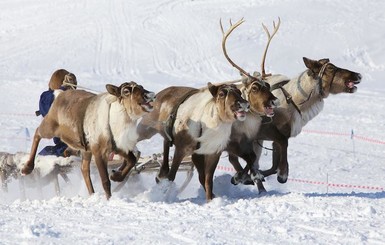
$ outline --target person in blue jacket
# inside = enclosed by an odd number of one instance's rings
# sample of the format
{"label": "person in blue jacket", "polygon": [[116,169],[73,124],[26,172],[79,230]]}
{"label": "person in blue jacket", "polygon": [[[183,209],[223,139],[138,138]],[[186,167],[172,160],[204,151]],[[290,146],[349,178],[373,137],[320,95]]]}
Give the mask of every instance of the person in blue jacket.
{"label": "person in blue jacket", "polygon": [[[35,112],[37,116],[41,115],[44,117],[46,116],[55,98],[54,91],[59,89],[63,91],[69,89],[76,89],[77,83],[76,76],[69,72],[64,69],[60,69],[55,71],[51,77],[49,84],[49,89],[41,94],[39,102],[39,110]],[[59,137],[54,137],[53,140],[55,145],[51,146],[47,146],[41,150],[38,154],[41,155],[53,155],[66,157],[74,153],[64,142],[62,142]]]}

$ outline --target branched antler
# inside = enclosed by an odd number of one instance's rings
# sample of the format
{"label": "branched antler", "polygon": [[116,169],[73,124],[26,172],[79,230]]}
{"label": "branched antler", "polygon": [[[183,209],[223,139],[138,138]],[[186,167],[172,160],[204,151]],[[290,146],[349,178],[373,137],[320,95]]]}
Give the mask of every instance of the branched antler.
{"label": "branched antler", "polygon": [[280,26],[281,21],[279,17],[278,18],[278,22],[276,26],[275,21],[273,21],[273,27],[274,29],[272,34],[270,34],[270,33],[266,26],[262,23],[262,25],[268,37],[268,41],[266,45],[262,59],[261,66],[262,79],[264,79],[269,76],[271,76],[270,72],[269,74],[266,74],[265,71],[265,62],[267,51],[269,47],[271,41],[274,36],[277,32]]}
{"label": "branched antler", "polygon": [[225,32],[222,24],[222,22],[220,19],[220,25],[223,36],[222,41],[222,49],[226,58],[231,65],[237,69],[244,75],[248,77],[253,81],[259,81],[260,79],[251,75],[239,66],[233,62],[229,56],[228,55],[226,49],[226,42],[228,37],[232,32],[234,30],[244,22],[243,18],[238,21],[235,23],[233,25],[231,19],[230,21],[230,25],[229,29]]}

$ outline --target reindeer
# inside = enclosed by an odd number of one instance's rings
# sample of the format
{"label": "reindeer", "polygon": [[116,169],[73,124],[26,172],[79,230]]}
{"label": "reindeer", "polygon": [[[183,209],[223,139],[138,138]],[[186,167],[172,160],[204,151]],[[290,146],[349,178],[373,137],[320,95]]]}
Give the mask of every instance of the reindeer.
{"label": "reindeer", "polygon": [[136,132],[136,126],[138,119],[153,109],[152,103],[154,99],[155,94],[146,90],[141,86],[133,82],[121,84],[119,87],[109,84],[106,85],[107,93],[98,94],[98,95],[82,90],[75,90],[59,91],[48,113],[44,118],[40,125],[36,130],[32,144],[30,156],[21,171],[25,175],[31,173],[34,168],[34,161],[39,143],[42,138],[47,138],[58,137],[72,148],[81,151],[82,159],[81,169],[89,194],[95,193],[90,176],[90,162],[93,154],[107,199],[111,198],[111,185],[108,176],[107,165],[109,153],[114,152],[122,156],[126,162],[131,162],[135,157],[132,151],[136,144],[138,136]]}
{"label": "reindeer", "polygon": [[[164,139],[163,145],[164,151],[163,162],[157,177],[158,180],[166,178],[170,181],[174,181],[176,173],[183,158],[192,154],[192,160],[199,174],[199,180],[206,192],[206,199],[211,200],[214,196],[212,191],[213,177],[217,162],[220,156],[222,151],[226,146],[230,136],[232,123],[237,120],[241,121],[246,119],[246,113],[249,108],[249,103],[241,97],[241,91],[234,85],[223,84],[217,86],[209,83],[206,88],[197,89],[189,87],[179,87],[173,86],[160,91],[156,96],[157,100],[154,104],[154,110],[150,113],[144,116],[138,126],[139,140],[147,139],[158,133],[162,135]],[[128,173],[126,164],[124,164],[112,174],[111,179],[117,181],[122,181]],[[170,170],[168,161],[170,145],[175,145],[175,151]]]}
{"label": "reindeer", "polygon": [[276,97],[270,92],[270,85],[263,81],[272,74],[266,74],[264,66],[268,48],[272,39],[278,30],[280,25],[280,18],[277,25],[274,22],[274,31],[272,36],[264,24],[262,24],[266,33],[268,34],[268,41],[265,48],[261,64],[261,74],[255,72],[253,77],[239,66],[234,63],[228,55],[226,49],[226,42],[228,37],[232,32],[245,21],[241,19],[233,25],[230,20],[230,29],[225,34],[221,21],[220,24],[223,36],[222,43],[222,48],[226,58],[232,66],[239,70],[243,77],[243,83],[237,87],[242,91],[243,97],[249,101],[251,106],[245,121],[237,121],[233,123],[230,140],[225,150],[228,152],[230,161],[233,161],[234,156],[240,156],[247,162],[246,173],[238,164],[238,173],[232,180],[232,182],[239,181],[238,179],[248,180],[249,175],[247,173],[250,168],[251,172],[251,181],[256,181],[261,192],[265,191],[262,184],[263,176],[259,171],[259,166],[253,164],[256,159],[253,149],[249,147],[253,142],[259,131],[263,116],[266,116],[270,118],[274,116],[274,110]]}
{"label": "reindeer", "polygon": [[[273,141],[273,163],[271,168],[261,172],[265,177],[273,174],[278,173],[277,178],[278,182],[285,183],[288,177],[288,163],[287,158],[288,138],[297,136],[305,125],[322,111],[325,99],[331,94],[353,93],[357,91],[356,85],[360,83],[362,77],[359,73],[338,67],[331,63],[329,59],[312,60],[304,57],[303,60],[307,69],[298,76],[291,79],[281,75],[274,75],[265,79],[270,85],[274,95],[279,99],[279,105],[275,110],[275,114],[270,123],[262,124],[260,130],[255,138],[256,143],[244,147],[252,148],[257,157],[254,165],[258,167],[258,164],[261,153],[263,140]],[[235,176],[242,174],[247,170],[243,170],[236,155],[232,155],[228,158],[238,172]]]}

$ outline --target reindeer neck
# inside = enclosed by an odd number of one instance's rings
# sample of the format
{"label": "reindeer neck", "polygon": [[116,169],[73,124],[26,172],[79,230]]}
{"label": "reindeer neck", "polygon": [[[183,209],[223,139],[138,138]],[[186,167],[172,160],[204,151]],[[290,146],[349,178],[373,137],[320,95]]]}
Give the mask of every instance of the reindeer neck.
{"label": "reindeer neck", "polygon": [[110,104],[109,122],[110,130],[112,137],[117,148],[124,151],[128,153],[129,150],[133,150],[136,144],[138,137],[136,130],[137,119],[131,118],[126,111],[123,105],[121,105],[119,101],[115,101]]}
{"label": "reindeer neck", "polygon": [[317,80],[310,76],[307,70],[300,74],[297,78],[294,78],[287,84],[284,87],[292,98],[293,103],[302,111],[309,107],[313,104],[323,100],[323,98],[319,92],[319,86]]}

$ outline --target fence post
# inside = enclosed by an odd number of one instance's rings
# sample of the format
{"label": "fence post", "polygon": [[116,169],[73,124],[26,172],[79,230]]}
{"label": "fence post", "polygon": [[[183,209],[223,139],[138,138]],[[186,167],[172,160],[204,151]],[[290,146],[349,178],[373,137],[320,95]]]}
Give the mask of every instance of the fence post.
{"label": "fence post", "polygon": [[356,158],[355,147],[354,136],[354,132],[352,128],[351,133],[351,137],[353,149],[354,158]]}

